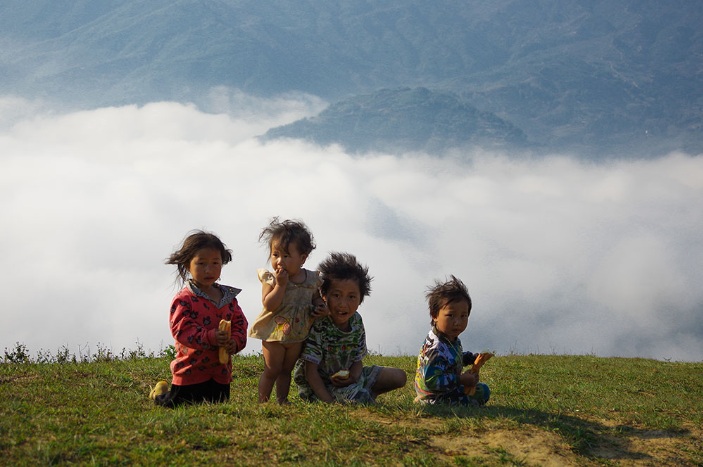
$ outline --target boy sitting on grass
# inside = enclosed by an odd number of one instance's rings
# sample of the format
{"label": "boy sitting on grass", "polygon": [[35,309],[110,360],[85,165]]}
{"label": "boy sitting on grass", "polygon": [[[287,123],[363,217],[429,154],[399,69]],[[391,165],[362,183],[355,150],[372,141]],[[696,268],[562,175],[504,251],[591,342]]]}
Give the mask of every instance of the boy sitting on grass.
{"label": "boy sitting on grass", "polygon": [[353,255],[345,253],[332,253],[318,266],[322,279],[320,294],[330,312],[329,316],[316,320],[307,338],[305,346],[294,372],[294,380],[298,387],[300,397],[308,401],[374,403],[378,395],[404,386],[407,378],[404,369],[376,366],[363,366],[362,359],[367,353],[365,330],[361,315],[357,311],[365,296],[369,295],[371,278],[368,273],[368,268],[359,264]]}
{"label": "boy sitting on grass", "polygon": [[[472,304],[468,291],[463,282],[452,275],[450,280],[443,283],[436,281],[435,286],[429,289],[426,297],[428,301],[432,327],[427,336],[418,356],[415,380],[416,402],[432,404],[441,403],[479,406],[484,404],[489,400],[490,394],[489,386],[479,381],[479,370],[483,363],[491,357],[491,353],[475,354],[463,351],[462,344],[458,337],[467,327]],[[462,372],[463,366],[473,365],[471,369]]]}

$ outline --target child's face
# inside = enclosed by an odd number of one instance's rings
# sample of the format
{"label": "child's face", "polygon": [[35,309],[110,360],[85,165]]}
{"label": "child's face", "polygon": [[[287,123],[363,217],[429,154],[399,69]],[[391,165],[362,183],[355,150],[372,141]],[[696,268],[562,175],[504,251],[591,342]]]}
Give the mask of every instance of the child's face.
{"label": "child's face", "polygon": [[271,266],[275,271],[285,270],[289,276],[292,276],[299,272],[307,259],[307,255],[301,254],[296,243],[294,242],[290,242],[286,252],[280,242],[273,242],[271,246],[270,257]]}
{"label": "child's face", "polygon": [[452,341],[456,339],[467,327],[469,314],[469,304],[464,300],[451,302],[443,306],[439,311],[437,317],[433,321],[437,330],[446,335]]}
{"label": "child's face", "polygon": [[330,316],[335,325],[340,329],[345,331],[349,329],[349,320],[357,310],[361,302],[361,295],[359,286],[356,280],[351,279],[339,280],[332,279],[328,291],[324,298],[330,312]]}
{"label": "child's face", "polygon": [[220,277],[222,266],[222,260],[221,253],[217,250],[209,248],[205,248],[197,251],[189,263],[189,271],[193,279],[198,286],[207,288],[213,285]]}

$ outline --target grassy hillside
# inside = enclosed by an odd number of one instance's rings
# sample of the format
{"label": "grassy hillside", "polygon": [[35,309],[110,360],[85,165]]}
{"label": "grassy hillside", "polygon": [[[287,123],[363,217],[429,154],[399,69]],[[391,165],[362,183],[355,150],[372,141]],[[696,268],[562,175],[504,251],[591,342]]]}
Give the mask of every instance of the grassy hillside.
{"label": "grassy hillside", "polygon": [[[231,400],[228,404],[187,407],[172,411],[153,406],[147,396],[150,386],[160,379],[169,379],[168,358],[139,358],[73,363],[0,363],[0,463],[8,465],[79,464],[114,464],[175,465],[188,464],[243,465],[276,463],[314,465],[602,465],[701,465],[703,459],[702,433],[703,417],[703,363],[676,363],[651,360],[552,355],[548,356],[497,356],[485,366],[481,376],[491,387],[494,395],[486,408],[422,408],[413,404],[414,394],[410,383],[403,390],[381,396],[377,405],[365,407],[303,403],[295,395],[290,406],[256,403],[256,386],[263,362],[260,356],[235,357]],[[412,378],[415,358],[370,356],[367,363],[403,367]]]}

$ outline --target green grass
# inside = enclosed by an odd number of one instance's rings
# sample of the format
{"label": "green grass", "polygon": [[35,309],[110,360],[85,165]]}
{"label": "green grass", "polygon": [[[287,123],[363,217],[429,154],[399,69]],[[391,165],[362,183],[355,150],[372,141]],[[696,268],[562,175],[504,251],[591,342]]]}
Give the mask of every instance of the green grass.
{"label": "green grass", "polygon": [[293,392],[290,405],[258,404],[256,388],[263,363],[260,356],[235,357],[231,401],[225,404],[192,406],[171,410],[155,407],[146,395],[158,379],[170,380],[167,357],[133,355],[127,359],[51,362],[7,362],[0,364],[0,465],[94,464],[189,465],[252,465],[273,463],[315,465],[636,465],[702,465],[703,363],[678,363],[633,359],[546,355],[494,357],[482,370],[482,377],[492,388],[492,398],[486,408],[420,407],[413,403],[412,380],[416,358],[369,356],[366,363],[394,366],[407,370],[409,383],[404,389],[378,397],[378,405],[365,407],[303,403]]}

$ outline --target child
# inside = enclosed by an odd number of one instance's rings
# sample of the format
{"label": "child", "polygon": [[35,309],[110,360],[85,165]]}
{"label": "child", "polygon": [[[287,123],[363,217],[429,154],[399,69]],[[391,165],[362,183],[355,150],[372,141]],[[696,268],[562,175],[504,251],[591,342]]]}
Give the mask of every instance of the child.
{"label": "child", "polygon": [[[231,357],[224,364],[219,361],[219,347],[225,348],[228,355],[236,354],[245,347],[247,321],[236,299],[239,289],[216,283],[220,276],[222,266],[232,260],[231,253],[215,234],[196,231],[185,239],[182,246],[167,259],[166,264],[176,265],[180,282],[185,285],[173,299],[170,311],[170,328],[175,341],[176,357],[170,364],[173,377],[170,392],[166,384],[160,383],[153,395],[156,404],[172,408],[185,403],[210,402],[222,402],[229,399],[232,374]],[[231,332],[219,331],[220,320],[231,321]]]}
{"label": "child", "polygon": [[[458,336],[466,329],[472,305],[468,291],[464,283],[452,275],[450,280],[443,283],[437,281],[434,287],[430,288],[426,296],[429,306],[432,327],[427,336],[418,356],[415,380],[416,402],[429,403],[442,403],[472,405],[483,405],[489,400],[490,391],[487,385],[479,382],[479,367],[493,355],[488,353],[475,355],[469,352],[464,353]],[[463,366],[474,364],[473,368],[463,372]]]}
{"label": "child", "polygon": [[318,294],[320,279],[318,272],[304,269],[303,265],[315,246],[313,237],[304,223],[297,221],[287,220],[280,222],[277,217],[271,220],[269,226],[263,229],[259,238],[268,244],[273,273],[261,268],[257,272],[262,285],[263,310],[252,325],[249,333],[250,337],[261,339],[265,366],[259,382],[259,403],[268,401],[275,382],[277,401],[282,404],[287,403],[291,379],[291,373],[315,317],[325,312],[324,307],[316,308],[313,303],[314,296]]}
{"label": "child", "polygon": [[361,360],[367,353],[365,331],[361,315],[357,311],[365,296],[369,295],[371,278],[368,274],[368,268],[359,264],[354,256],[346,253],[332,253],[319,267],[323,280],[320,293],[329,311],[329,316],[318,319],[313,325],[300,359],[296,365],[294,378],[299,390],[300,397],[308,401],[373,403],[378,395],[405,386],[406,374],[402,369],[376,366],[364,367]]}

